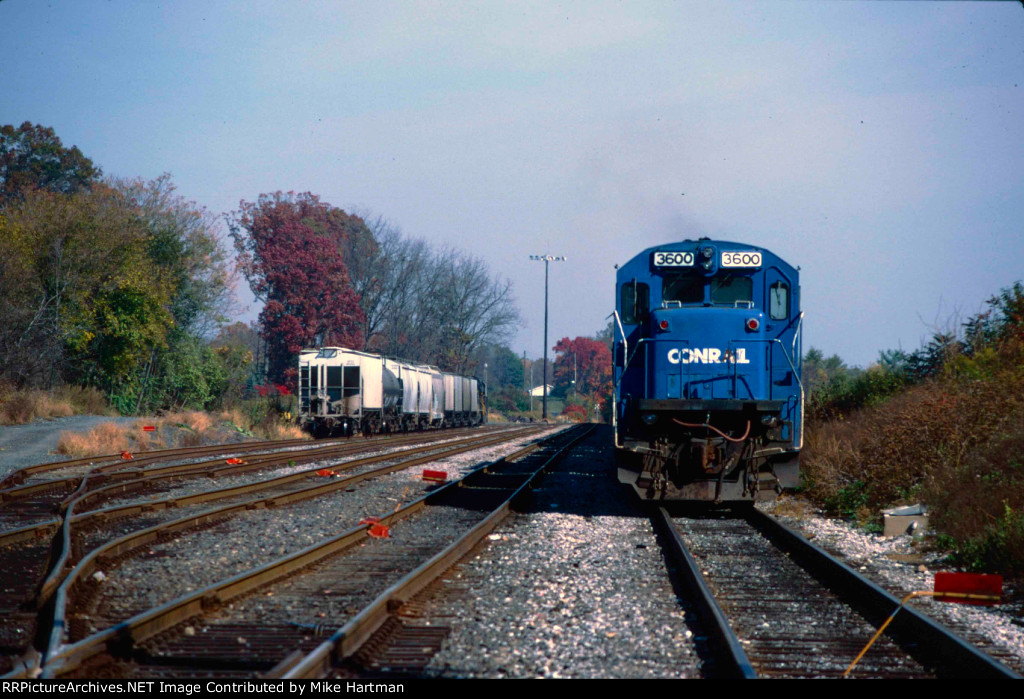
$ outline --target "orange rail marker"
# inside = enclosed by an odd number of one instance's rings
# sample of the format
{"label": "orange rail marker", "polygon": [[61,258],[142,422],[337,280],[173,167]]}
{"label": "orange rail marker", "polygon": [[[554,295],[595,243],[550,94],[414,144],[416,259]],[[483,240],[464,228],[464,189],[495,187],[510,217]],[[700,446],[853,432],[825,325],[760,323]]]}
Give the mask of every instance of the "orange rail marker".
{"label": "orange rail marker", "polygon": [[441,483],[447,482],[448,474],[444,471],[424,469],[422,473],[422,478],[424,481]]}
{"label": "orange rail marker", "polygon": [[133,455],[130,452],[126,451],[122,451],[121,454],[121,459],[124,460],[129,460],[133,459]]}
{"label": "orange rail marker", "polygon": [[316,475],[321,476],[327,477],[337,475],[335,472],[329,469],[321,469],[316,471]]}
{"label": "orange rail marker", "polygon": [[231,465],[243,464],[245,463],[242,459],[238,458],[230,458],[225,460],[225,463]]}
{"label": "orange rail marker", "polygon": [[368,530],[368,536],[375,538],[389,538],[389,527],[378,523],[372,525]]}
{"label": "orange rail marker", "polygon": [[142,426],[142,431],[152,432],[156,430],[156,427],[152,425],[146,425]]}

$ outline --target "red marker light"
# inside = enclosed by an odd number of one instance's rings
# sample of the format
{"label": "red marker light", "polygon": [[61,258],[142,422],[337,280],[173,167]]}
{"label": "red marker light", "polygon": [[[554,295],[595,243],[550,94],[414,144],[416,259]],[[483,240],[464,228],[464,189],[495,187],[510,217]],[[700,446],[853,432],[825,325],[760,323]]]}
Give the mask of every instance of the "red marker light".
{"label": "red marker light", "polygon": [[746,321],[746,328],[750,331],[757,331],[760,324],[758,318],[751,318]]}
{"label": "red marker light", "polygon": [[669,326],[668,321],[666,320],[661,320],[659,324],[659,326],[660,330],[664,331],[668,330]]}

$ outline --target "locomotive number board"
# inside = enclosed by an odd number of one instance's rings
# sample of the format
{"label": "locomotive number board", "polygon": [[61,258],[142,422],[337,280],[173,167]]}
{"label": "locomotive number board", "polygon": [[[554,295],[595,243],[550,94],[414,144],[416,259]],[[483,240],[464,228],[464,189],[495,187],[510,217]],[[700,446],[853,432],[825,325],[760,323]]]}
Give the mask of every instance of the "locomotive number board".
{"label": "locomotive number board", "polygon": [[680,252],[658,251],[653,254],[653,264],[657,267],[688,267],[694,265],[694,252]]}
{"label": "locomotive number board", "polygon": [[723,251],[722,254],[720,266],[724,268],[759,268],[762,264],[762,254],[759,252],[733,252]]}

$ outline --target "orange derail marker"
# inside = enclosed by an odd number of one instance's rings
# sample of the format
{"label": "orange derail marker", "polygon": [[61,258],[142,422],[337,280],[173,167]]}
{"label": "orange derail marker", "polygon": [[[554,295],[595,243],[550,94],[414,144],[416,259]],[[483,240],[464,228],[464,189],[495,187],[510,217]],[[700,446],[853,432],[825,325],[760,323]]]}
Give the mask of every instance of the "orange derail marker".
{"label": "orange derail marker", "polygon": [[843,678],[848,677],[854,668],[907,602],[916,597],[931,596],[939,601],[990,606],[998,604],[1001,600],[1003,579],[1001,575],[939,572],[935,574],[933,590],[912,592],[903,599],[898,607],[880,628],[843,674]]}

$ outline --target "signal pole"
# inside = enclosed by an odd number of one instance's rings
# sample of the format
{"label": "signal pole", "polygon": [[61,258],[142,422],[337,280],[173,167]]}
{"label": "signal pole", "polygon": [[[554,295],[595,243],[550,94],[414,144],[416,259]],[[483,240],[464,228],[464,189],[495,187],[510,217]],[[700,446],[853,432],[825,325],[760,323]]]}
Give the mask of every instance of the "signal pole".
{"label": "signal pole", "polygon": [[530,259],[534,261],[544,261],[545,265],[545,299],[544,322],[543,387],[543,404],[542,419],[547,420],[547,373],[548,327],[548,294],[549,262],[564,261],[568,258],[564,256],[538,255],[531,255]]}

